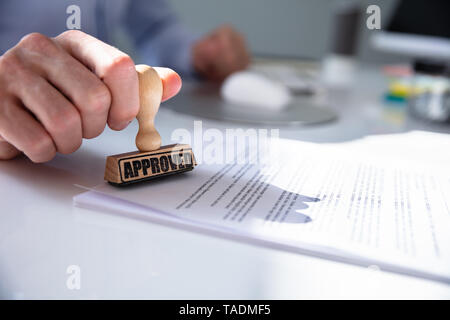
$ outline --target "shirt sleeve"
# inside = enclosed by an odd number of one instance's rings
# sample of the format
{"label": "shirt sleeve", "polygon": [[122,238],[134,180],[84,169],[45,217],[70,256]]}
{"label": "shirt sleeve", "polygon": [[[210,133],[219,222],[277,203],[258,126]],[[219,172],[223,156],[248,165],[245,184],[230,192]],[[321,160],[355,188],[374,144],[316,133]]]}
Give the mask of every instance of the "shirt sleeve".
{"label": "shirt sleeve", "polygon": [[192,45],[197,38],[197,36],[187,30],[180,22],[175,14],[165,0],[132,0],[129,4],[125,18],[125,26],[132,40],[139,58],[145,63],[154,66],[159,66],[170,67],[182,75],[193,76],[194,72],[192,64],[191,49]]}

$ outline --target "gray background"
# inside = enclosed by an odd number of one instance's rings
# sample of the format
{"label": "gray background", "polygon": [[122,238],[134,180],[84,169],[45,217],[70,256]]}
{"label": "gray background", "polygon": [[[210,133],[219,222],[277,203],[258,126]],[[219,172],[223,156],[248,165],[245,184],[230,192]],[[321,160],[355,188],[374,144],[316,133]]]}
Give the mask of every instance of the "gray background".
{"label": "gray background", "polygon": [[[203,33],[222,23],[231,23],[246,35],[252,53],[262,55],[278,55],[320,59],[325,55],[330,46],[330,41],[332,26],[333,9],[337,6],[348,1],[342,0],[169,0],[175,10],[188,27],[196,32]],[[359,46],[358,55],[361,60],[368,62],[373,62],[406,60],[402,57],[395,57],[372,50],[368,44],[370,33],[374,32],[367,29],[365,19],[368,15],[364,13],[363,18],[360,22]],[[356,0],[364,9],[371,4],[379,5],[381,9],[381,24],[385,24],[390,16],[397,1],[393,0]]]}

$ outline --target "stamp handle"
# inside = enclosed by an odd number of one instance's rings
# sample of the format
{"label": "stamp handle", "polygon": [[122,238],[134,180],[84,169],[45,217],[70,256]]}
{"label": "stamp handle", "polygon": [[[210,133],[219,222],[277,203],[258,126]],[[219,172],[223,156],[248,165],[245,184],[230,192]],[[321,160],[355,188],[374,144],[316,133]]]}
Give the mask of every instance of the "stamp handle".
{"label": "stamp handle", "polygon": [[160,148],[161,144],[161,138],[154,125],[154,119],[159,108],[161,101],[163,90],[162,82],[157,72],[152,67],[145,65],[136,65],[136,69],[139,81],[139,87],[140,109],[136,118],[137,118],[139,125],[139,130],[135,139],[136,146],[140,152],[148,152]]}

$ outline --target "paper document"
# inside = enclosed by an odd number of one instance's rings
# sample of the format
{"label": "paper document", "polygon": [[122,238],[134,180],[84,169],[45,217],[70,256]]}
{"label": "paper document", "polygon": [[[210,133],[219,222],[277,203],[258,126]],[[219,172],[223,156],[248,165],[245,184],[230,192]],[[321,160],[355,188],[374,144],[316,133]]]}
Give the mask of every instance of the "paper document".
{"label": "paper document", "polygon": [[365,266],[376,265],[379,269],[450,283],[450,136],[420,132],[412,132],[406,134],[374,136],[351,142],[335,144],[317,144],[286,140],[278,140],[278,161],[260,164],[254,163],[201,164],[193,172],[127,188],[116,188],[105,183],[90,191],[75,197],[74,202],[79,206],[147,217],[153,220],[171,221],[179,225],[227,235],[233,238],[282,249]]}

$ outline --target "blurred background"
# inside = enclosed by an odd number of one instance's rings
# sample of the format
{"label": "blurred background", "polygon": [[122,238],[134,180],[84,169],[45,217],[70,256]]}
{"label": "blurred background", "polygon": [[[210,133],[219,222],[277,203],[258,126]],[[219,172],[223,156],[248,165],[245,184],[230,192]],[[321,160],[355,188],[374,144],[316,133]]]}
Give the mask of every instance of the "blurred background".
{"label": "blurred background", "polygon": [[[225,105],[213,104],[218,107],[209,114],[203,106],[196,110],[196,103],[186,105],[186,100],[175,109],[195,115],[226,120],[241,120],[275,124],[308,124],[324,122],[337,118],[336,113],[329,112],[335,98],[316,99],[326,93],[330,96],[330,90],[348,88],[353,95],[366,91],[358,97],[355,104],[361,104],[362,99],[382,102],[381,106],[395,107],[396,114],[401,106],[403,119],[409,114],[426,121],[445,123],[450,120],[450,87],[449,83],[450,39],[450,20],[447,16],[450,11],[450,2],[442,0],[423,1],[419,0],[283,0],[275,1],[265,0],[229,1],[211,0],[168,0],[188,29],[201,35],[221,24],[230,24],[245,35],[253,60],[253,70],[265,74],[267,79],[281,83],[290,90],[287,94],[279,93],[272,106],[269,102],[263,111],[270,109],[277,112],[264,116],[259,114],[256,118],[253,110],[244,115],[243,108],[233,109],[232,104],[239,107],[247,102],[240,98],[249,94],[243,88],[247,82],[255,87],[254,79],[248,77],[239,81],[225,81],[221,96],[229,102]],[[270,96],[258,99],[262,92],[268,92],[270,88],[266,90],[261,87],[249,96],[254,105],[263,106]],[[380,23],[374,28],[371,18],[377,8]],[[344,100],[338,99],[340,105],[335,108],[340,113]],[[283,96],[293,96],[295,100],[289,99],[282,100]],[[265,59],[263,64],[259,63],[261,58]],[[316,106],[322,106],[319,113]],[[274,67],[273,61],[279,61]]]}
{"label": "blurred background", "polygon": [[[342,5],[351,4],[360,5],[362,12],[370,5],[375,4],[381,8],[381,22],[382,28],[386,25],[399,1],[395,0],[358,0],[354,1],[336,0],[279,0],[275,1],[267,0],[229,0],[225,1],[217,0],[168,0],[186,25],[192,30],[201,34],[214,28],[220,23],[230,23],[246,35],[251,51],[254,55],[273,56],[282,56],[319,59],[323,58],[329,50],[332,37],[333,16],[337,8]],[[359,33],[358,38],[357,54],[358,58],[365,62],[387,62],[404,61],[406,58],[376,51],[369,44],[369,36],[374,31],[367,29],[363,16],[358,26]]]}

